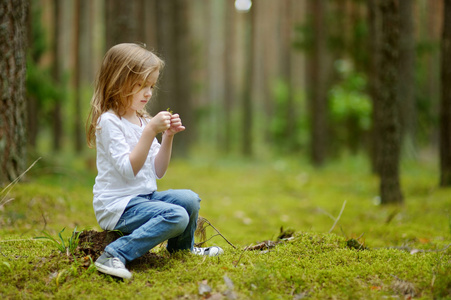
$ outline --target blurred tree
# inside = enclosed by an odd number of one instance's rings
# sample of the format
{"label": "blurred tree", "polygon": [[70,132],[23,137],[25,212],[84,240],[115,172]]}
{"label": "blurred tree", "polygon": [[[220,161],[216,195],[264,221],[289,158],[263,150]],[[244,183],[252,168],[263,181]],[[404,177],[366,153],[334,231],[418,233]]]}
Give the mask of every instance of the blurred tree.
{"label": "blurred tree", "polygon": [[255,47],[255,39],[256,13],[255,13],[257,2],[254,1],[251,9],[246,13],[245,44],[245,77],[246,82],[242,86],[242,94],[241,98],[242,102],[242,129],[241,127],[242,134],[241,151],[244,156],[253,156],[253,127],[254,113],[252,99],[252,93],[254,81],[254,60],[256,48]]}
{"label": "blurred tree", "polygon": [[451,186],[451,68],[448,67],[451,65],[451,0],[445,0],[444,13],[444,21],[441,46],[441,96],[440,119],[440,186]]}
{"label": "blurred tree", "polygon": [[126,1],[120,0],[105,0],[106,26],[105,25],[106,33],[106,50],[119,43],[130,42],[143,42],[142,27],[140,21],[143,20],[140,15],[143,11],[141,5],[142,3],[138,0],[130,0]]}
{"label": "blurred tree", "polygon": [[25,88],[26,66],[27,24],[27,13],[28,1],[24,0],[1,0],[0,5],[0,76],[1,97],[0,116],[0,184],[16,179],[25,169],[27,161],[26,108]]}
{"label": "blurred tree", "polygon": [[76,7],[75,12],[75,18],[76,28],[74,46],[76,50],[75,57],[75,63],[74,78],[75,84],[74,107],[74,146],[77,153],[81,152],[84,146],[85,142],[84,142],[82,114],[82,90],[85,71],[87,70],[85,62],[90,57],[89,44],[90,37],[89,35],[90,29],[88,19],[90,9],[89,4],[90,0],[78,0],[74,3]]}
{"label": "blurred tree", "polygon": [[190,42],[188,8],[189,0],[175,0],[171,1],[157,1],[156,6],[157,28],[157,40],[159,52],[165,61],[165,67],[161,75],[158,94],[158,102],[161,102],[160,107],[169,107],[175,112],[180,114],[182,121],[186,127],[186,130],[178,136],[174,146],[174,153],[185,156],[189,154],[187,152],[196,134],[196,129],[191,94],[191,63],[190,52],[191,46]]}
{"label": "blurred tree", "polygon": [[369,29],[368,50],[370,54],[369,57],[368,80],[369,82],[368,87],[370,96],[372,100],[372,123],[370,143],[370,159],[373,173],[378,174],[380,173],[381,165],[381,146],[380,142],[382,139],[380,126],[382,123],[383,114],[381,110],[380,99],[379,101],[380,84],[379,80],[380,78],[381,42],[382,29],[381,24],[381,14],[376,0],[368,0],[368,25]]}
{"label": "blurred tree", "polygon": [[223,104],[224,120],[222,128],[223,137],[220,146],[223,152],[227,154],[231,152],[232,138],[232,110],[236,92],[234,76],[235,72],[235,62],[236,58],[235,53],[235,37],[236,39],[235,16],[236,12],[233,1],[228,0],[225,4],[225,42],[224,49],[225,47],[224,64],[224,79],[225,93],[223,99]]}
{"label": "blurred tree", "polygon": [[415,88],[415,44],[414,31],[413,8],[414,0],[403,0],[399,2],[400,33],[399,36],[399,66],[398,98],[401,126],[401,134],[404,146],[409,153],[413,153],[415,146],[416,119]]}
{"label": "blurred tree", "polygon": [[403,203],[403,197],[400,186],[399,173],[400,147],[401,142],[400,133],[398,109],[398,96],[397,92],[398,82],[399,42],[399,25],[398,0],[381,0],[380,3],[382,25],[380,73],[380,91],[378,99],[380,102],[383,117],[378,120],[380,123],[379,147],[381,163],[380,170],[380,185],[381,203],[385,204],[392,203]]}
{"label": "blurred tree", "polygon": [[[52,74],[54,82],[58,85],[61,85],[63,78],[63,57],[61,52],[60,41],[61,41],[60,36],[62,32],[63,22],[63,15],[61,9],[61,0],[53,0],[53,5],[54,31],[54,35],[52,49],[54,61],[53,66]],[[57,97],[54,104],[52,116],[53,124],[53,149],[56,151],[60,150],[62,145],[63,130],[62,99],[59,97]]]}
{"label": "blurred tree", "polygon": [[308,9],[313,19],[313,27],[310,29],[313,31],[312,48],[308,55],[309,57],[307,65],[307,77],[308,81],[307,86],[309,102],[310,134],[310,138],[311,158],[314,165],[319,166],[323,165],[326,159],[328,134],[327,117],[328,108],[327,99],[327,91],[326,87],[327,83],[326,65],[326,38],[327,36],[325,24],[325,18],[326,2],[323,0],[308,0]]}
{"label": "blurred tree", "polygon": [[281,78],[286,84],[287,90],[285,112],[284,112],[286,123],[286,127],[284,131],[285,139],[290,142],[288,144],[289,150],[294,151],[296,147],[296,137],[297,133],[296,128],[296,107],[294,101],[294,94],[291,75],[292,73],[292,63],[293,61],[291,53],[292,44],[293,18],[292,14],[294,7],[292,0],[281,1],[282,9],[284,17],[281,26],[281,50],[282,54],[281,59]]}

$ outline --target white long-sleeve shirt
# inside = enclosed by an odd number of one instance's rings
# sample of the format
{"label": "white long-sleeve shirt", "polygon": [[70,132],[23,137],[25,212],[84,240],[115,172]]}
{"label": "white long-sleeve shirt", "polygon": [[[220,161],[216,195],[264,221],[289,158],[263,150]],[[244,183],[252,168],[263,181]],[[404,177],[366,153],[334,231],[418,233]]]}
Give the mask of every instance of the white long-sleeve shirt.
{"label": "white long-sleeve shirt", "polygon": [[129,201],[134,197],[141,194],[149,194],[157,190],[155,166],[154,163],[156,155],[160,149],[160,145],[155,137],[144,165],[135,177],[130,161],[129,155],[138,142],[142,134],[145,124],[141,126],[136,125],[128,121],[124,118],[120,118],[112,112],[106,112],[100,116],[96,133],[97,165],[98,174],[96,178],[93,190],[94,195],[93,204],[95,214],[100,227],[105,230],[113,230],[126,207]]}

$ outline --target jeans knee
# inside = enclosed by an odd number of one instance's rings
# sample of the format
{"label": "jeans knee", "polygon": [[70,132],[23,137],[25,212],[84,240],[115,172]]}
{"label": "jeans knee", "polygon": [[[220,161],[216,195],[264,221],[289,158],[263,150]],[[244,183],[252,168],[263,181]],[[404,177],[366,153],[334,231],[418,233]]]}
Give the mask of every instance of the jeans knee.
{"label": "jeans knee", "polygon": [[177,234],[182,234],[180,233],[184,232],[188,225],[189,221],[189,216],[186,210],[182,207],[174,207],[173,210],[173,215],[175,220],[174,227],[174,231],[177,231]]}
{"label": "jeans knee", "polygon": [[190,190],[183,190],[184,194],[183,196],[184,196],[185,207],[189,214],[198,212],[200,208],[200,203],[201,199],[199,198],[198,194]]}

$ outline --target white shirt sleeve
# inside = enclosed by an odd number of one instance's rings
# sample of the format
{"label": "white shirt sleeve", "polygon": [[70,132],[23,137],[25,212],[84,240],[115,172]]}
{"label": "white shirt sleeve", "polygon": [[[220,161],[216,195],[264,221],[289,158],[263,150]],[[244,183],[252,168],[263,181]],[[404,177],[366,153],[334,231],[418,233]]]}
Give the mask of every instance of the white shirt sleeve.
{"label": "white shirt sleeve", "polygon": [[99,123],[99,132],[97,138],[100,138],[99,142],[103,144],[104,149],[110,154],[107,156],[111,165],[126,179],[130,180],[135,177],[129,156],[132,150],[126,140],[126,132],[122,123],[118,118],[109,118],[103,115]]}

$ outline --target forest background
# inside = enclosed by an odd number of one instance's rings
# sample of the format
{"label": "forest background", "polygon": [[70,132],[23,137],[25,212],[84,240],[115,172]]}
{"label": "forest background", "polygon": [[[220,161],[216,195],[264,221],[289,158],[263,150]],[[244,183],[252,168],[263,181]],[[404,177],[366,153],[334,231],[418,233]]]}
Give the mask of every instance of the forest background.
{"label": "forest background", "polygon": [[[240,155],[251,157],[292,154],[309,157],[311,162],[318,167],[345,154],[367,153],[374,173],[397,178],[400,156],[413,158],[427,151],[438,156],[440,141],[442,153],[440,183],[446,186],[450,181],[448,146],[449,134],[449,107],[440,105],[442,97],[440,48],[443,29],[444,1],[401,1],[396,5],[374,1],[341,0],[331,1],[274,1],[266,0],[254,1],[250,10],[238,11],[239,1],[67,1],[30,1],[27,16],[28,37],[26,98],[27,104],[27,141],[33,157],[45,153],[69,151],[92,158],[92,152],[86,149],[84,130],[94,79],[104,53],[111,46],[120,42],[139,42],[158,54],[167,62],[156,93],[149,108],[151,114],[168,109],[180,113],[188,130],[180,136],[175,146],[175,156],[184,157],[199,149],[220,155]],[[400,192],[398,196],[387,201],[402,202]],[[4,175],[1,181],[15,179]],[[440,121],[446,124],[439,130]]]}

